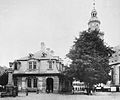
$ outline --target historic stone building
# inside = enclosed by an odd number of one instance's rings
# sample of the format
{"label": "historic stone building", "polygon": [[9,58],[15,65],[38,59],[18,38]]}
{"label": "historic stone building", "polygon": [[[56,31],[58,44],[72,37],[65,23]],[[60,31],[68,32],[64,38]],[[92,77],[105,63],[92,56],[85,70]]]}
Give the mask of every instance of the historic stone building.
{"label": "historic stone building", "polygon": [[112,49],[115,51],[115,52],[109,60],[109,63],[112,69],[111,72],[112,79],[111,86],[113,86],[120,87],[120,46],[117,46]]}
{"label": "historic stone building", "polygon": [[46,48],[44,43],[42,41],[41,46],[41,50],[37,52],[34,54],[30,54],[27,56],[20,59],[18,59],[13,62],[11,67],[15,70],[14,71],[13,75],[14,85],[18,86],[18,89],[19,91],[27,89],[30,91],[34,91],[38,90],[42,92],[58,92],[64,90],[68,90],[71,85],[70,81],[61,73],[65,70],[64,64],[63,66],[62,60],[58,57],[60,56],[55,56],[53,50],[51,50],[48,48]]}

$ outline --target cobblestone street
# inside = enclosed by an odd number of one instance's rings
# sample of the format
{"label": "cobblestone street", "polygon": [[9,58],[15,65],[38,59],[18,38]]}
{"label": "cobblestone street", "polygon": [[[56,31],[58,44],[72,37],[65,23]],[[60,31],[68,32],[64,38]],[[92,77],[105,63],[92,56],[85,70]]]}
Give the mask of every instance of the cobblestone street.
{"label": "cobblestone street", "polygon": [[29,93],[27,97],[25,93],[19,93],[18,97],[10,97],[0,98],[0,100],[120,100],[120,93],[109,93],[103,92],[105,93],[99,92],[99,93],[95,93],[95,94],[91,96],[90,94],[90,96],[86,95],[81,95],[75,94],[77,95],[72,95],[58,94],[46,94],[42,93],[38,94],[34,93]]}

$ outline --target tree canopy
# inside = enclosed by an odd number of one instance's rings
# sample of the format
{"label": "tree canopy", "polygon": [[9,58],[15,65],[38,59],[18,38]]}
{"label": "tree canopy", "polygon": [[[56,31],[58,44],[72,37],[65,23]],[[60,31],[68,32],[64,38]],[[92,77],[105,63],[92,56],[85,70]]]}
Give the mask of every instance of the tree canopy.
{"label": "tree canopy", "polygon": [[67,57],[71,59],[72,61],[72,62],[68,68],[66,69],[65,74],[70,77],[82,81],[86,83],[91,84],[106,83],[109,79],[110,81],[109,71],[110,73],[109,58],[112,54],[115,51],[112,51],[111,47],[107,46],[104,42],[104,40],[100,38],[101,31],[96,31],[96,30],[91,32],[85,31],[81,32],[79,37],[77,38],[75,38],[74,44],[67,55]]}

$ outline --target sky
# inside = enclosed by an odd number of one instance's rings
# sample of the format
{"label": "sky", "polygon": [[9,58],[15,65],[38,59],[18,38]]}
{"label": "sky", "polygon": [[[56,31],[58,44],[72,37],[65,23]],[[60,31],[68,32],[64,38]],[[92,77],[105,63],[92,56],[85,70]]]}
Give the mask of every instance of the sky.
{"label": "sky", "polygon": [[[13,62],[15,60],[28,55],[30,53],[34,53],[40,50],[40,46],[41,42],[44,42],[48,48],[54,50],[55,54],[59,56],[64,60],[65,56],[69,51],[72,46],[76,36],[77,37],[78,37],[80,32],[87,29],[88,27],[88,21],[90,18],[90,14],[93,8],[93,0],[0,0],[0,65],[9,67],[9,62]],[[119,45],[120,45],[120,0],[96,0],[96,8],[98,15],[97,15],[99,19],[101,22],[100,28],[103,33],[104,31],[104,37],[105,41],[108,45],[113,47]]]}

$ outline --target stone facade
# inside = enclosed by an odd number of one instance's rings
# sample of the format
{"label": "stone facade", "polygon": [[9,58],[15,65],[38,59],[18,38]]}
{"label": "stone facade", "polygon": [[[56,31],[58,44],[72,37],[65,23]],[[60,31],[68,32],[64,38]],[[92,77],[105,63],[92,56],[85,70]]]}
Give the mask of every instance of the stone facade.
{"label": "stone facade", "polygon": [[[38,90],[42,92],[58,92],[63,90],[63,88],[67,86],[67,87],[71,85],[66,84],[68,82],[68,83],[70,82],[67,78],[66,79],[62,73],[65,69],[61,59],[60,60],[59,56],[55,56],[53,51],[48,48],[46,48],[44,43],[41,43],[41,50],[34,54],[30,54],[27,56],[20,59],[18,59],[13,62],[12,63],[12,67],[14,70],[13,76],[14,84],[18,86],[18,90],[21,91],[23,91],[27,89],[30,91],[34,91]],[[64,84],[62,83],[66,83]]]}
{"label": "stone facade", "polygon": [[111,72],[112,79],[111,86],[113,86],[120,87],[120,46],[117,46],[112,49],[115,51],[115,52],[109,60],[109,63],[112,69]]}

